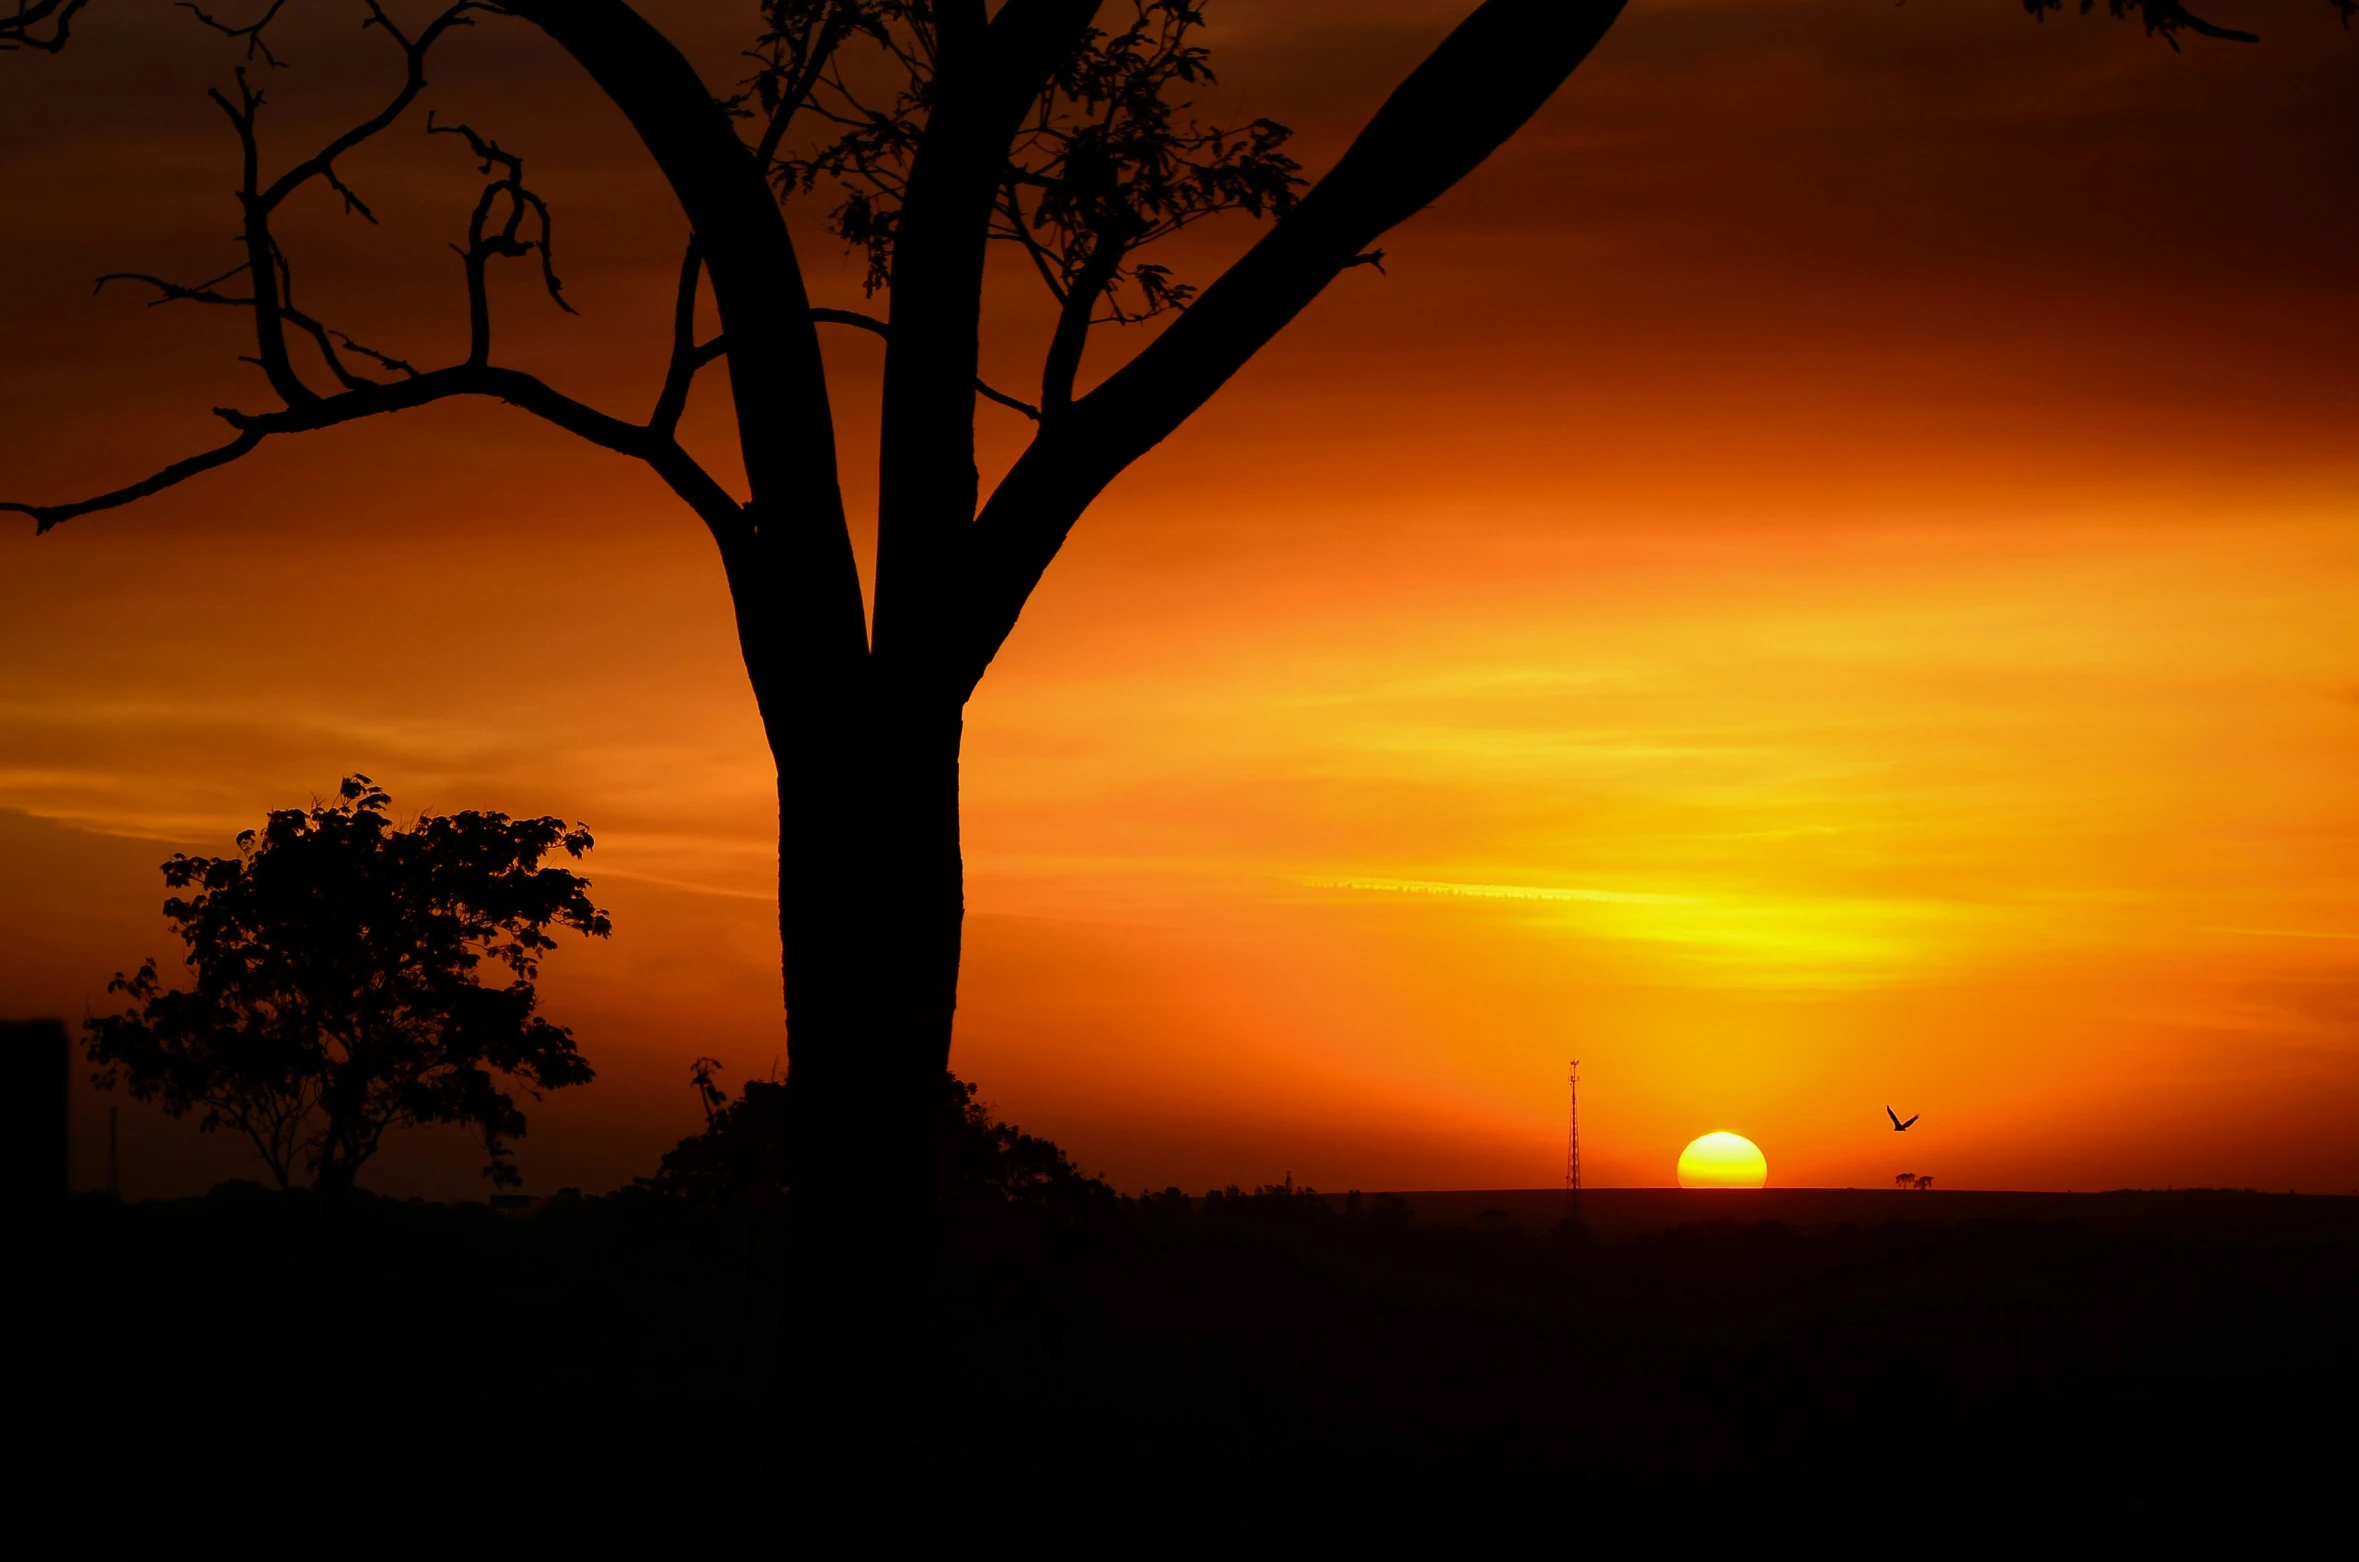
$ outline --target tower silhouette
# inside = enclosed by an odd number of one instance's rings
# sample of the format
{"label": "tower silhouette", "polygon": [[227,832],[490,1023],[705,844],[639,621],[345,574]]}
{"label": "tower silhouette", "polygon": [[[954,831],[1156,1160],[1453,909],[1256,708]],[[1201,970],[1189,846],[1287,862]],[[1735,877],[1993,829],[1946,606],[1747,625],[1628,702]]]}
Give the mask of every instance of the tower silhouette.
{"label": "tower silhouette", "polygon": [[1581,1186],[1581,1164],[1578,1122],[1578,1077],[1579,1059],[1569,1063],[1568,1102],[1568,1127],[1564,1186],[1568,1193],[1577,1192]]}

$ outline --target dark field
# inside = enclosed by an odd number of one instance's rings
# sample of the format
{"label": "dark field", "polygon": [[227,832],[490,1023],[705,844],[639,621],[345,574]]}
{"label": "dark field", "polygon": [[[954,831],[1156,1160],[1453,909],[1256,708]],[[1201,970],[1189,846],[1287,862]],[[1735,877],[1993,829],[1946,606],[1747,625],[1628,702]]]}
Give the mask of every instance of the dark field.
{"label": "dark field", "polygon": [[[1897,1556],[2149,1544],[2237,1551],[2343,1502],[2359,1434],[2359,1200],[2225,1192],[2085,1195],[1785,1191],[1720,1195],[1590,1191],[1569,1223],[1562,1193],[1161,1198],[1083,1210],[970,1212],[947,1229],[935,1402],[876,1534],[903,1553],[1073,1556],[1650,1554],[1683,1550]],[[342,1320],[322,1301],[301,1243],[302,1201],[234,1185],[200,1201],[73,1207],[75,1256],[61,1284],[20,1279],[11,1295],[11,1412],[34,1437],[17,1518],[104,1553],[202,1547],[247,1556],[658,1555],[792,1552],[793,1480],[770,1450],[778,1284],[772,1219],[647,1193],[556,1198],[528,1214],[369,1199],[351,1248]]]}

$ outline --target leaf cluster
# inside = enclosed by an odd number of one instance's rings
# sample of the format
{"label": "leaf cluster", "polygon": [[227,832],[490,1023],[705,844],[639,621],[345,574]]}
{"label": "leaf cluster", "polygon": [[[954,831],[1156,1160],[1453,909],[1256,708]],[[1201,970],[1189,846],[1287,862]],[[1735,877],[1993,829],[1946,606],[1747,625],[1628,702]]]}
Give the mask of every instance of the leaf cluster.
{"label": "leaf cluster", "polygon": [[[2178,48],[2177,35],[2182,30],[2219,41],[2258,42],[2256,34],[2216,25],[2188,10],[2182,0],[2103,0],[2109,15],[2116,20],[2138,19],[2149,36],[2161,36],[2174,50]],[[2062,11],[2064,0],[2023,0],[2024,9],[2036,20],[2044,20],[2046,13]],[[2359,0],[2328,0],[2340,14],[2346,27],[2354,14],[2359,14]],[[2098,0],[2078,0],[2078,12],[2085,16],[2096,10]]]}
{"label": "leaf cluster", "polygon": [[[1138,321],[1186,304],[1196,289],[1138,251],[1206,217],[1240,211],[1256,217],[1284,215],[1302,184],[1300,165],[1284,151],[1292,132],[1267,117],[1229,128],[1199,122],[1190,93],[1217,82],[1201,37],[1203,9],[1189,0],[1128,0],[1129,15],[1118,28],[1088,27],[1040,87],[1010,148],[990,223],[990,237],[1021,246],[1060,305],[1079,308],[1095,323]],[[923,0],[769,0],[750,94],[775,121],[805,110],[822,132],[805,146],[776,153],[770,168],[783,194],[808,194],[832,182],[839,200],[828,216],[833,232],[867,257],[867,291],[888,289],[908,178],[939,86],[940,33],[934,6]],[[842,48],[853,41],[868,46],[863,56]]]}
{"label": "leaf cluster", "polygon": [[495,1187],[520,1183],[507,1143],[527,1130],[516,1096],[588,1082],[593,1072],[566,1030],[538,1013],[535,981],[558,928],[606,937],[610,918],[589,900],[587,879],[541,860],[557,850],[578,859],[593,843],[582,826],[475,811],[394,824],[388,795],[362,775],[345,779],[335,802],[271,812],[261,830],[241,833],[234,857],[174,856],[162,869],[172,894],[163,909],[183,943],[191,986],[167,989],[153,959],[109,985],[131,1001],[125,1011],[86,1022],[95,1078],[213,1131],[226,1126],[248,1135],[283,1188],[304,1172],[326,1193],[347,1189],[389,1129],[461,1124],[481,1142]]}

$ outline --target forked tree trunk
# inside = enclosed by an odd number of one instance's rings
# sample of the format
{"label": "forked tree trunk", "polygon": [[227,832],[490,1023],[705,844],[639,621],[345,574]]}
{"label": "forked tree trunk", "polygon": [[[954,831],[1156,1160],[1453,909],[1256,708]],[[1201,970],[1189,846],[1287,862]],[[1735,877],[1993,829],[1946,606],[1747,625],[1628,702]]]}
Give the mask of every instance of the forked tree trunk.
{"label": "forked tree trunk", "polygon": [[721,317],[749,499],[741,508],[707,480],[679,488],[711,526],[727,571],[747,667],[778,768],[780,809],[780,913],[792,1083],[794,1196],[783,1414],[819,1482],[869,1457],[898,1460],[924,1359],[933,1249],[934,1110],[948,1053],[962,918],[956,782],[962,706],[1074,521],[1128,464],[1165,437],[1381,235],[1447,190],[1535,112],[1611,25],[1624,0],[1483,0],[1386,102],[1325,179],[1151,344],[1047,424],[986,502],[978,503],[972,418],[987,229],[1021,117],[1099,9],[1098,0],[1019,0],[936,9],[942,56],[895,243],[881,432],[876,608],[872,626],[845,522],[826,372],[801,272],[769,176],[691,64],[625,0],[506,0],[574,56],[630,119],[682,203]]}

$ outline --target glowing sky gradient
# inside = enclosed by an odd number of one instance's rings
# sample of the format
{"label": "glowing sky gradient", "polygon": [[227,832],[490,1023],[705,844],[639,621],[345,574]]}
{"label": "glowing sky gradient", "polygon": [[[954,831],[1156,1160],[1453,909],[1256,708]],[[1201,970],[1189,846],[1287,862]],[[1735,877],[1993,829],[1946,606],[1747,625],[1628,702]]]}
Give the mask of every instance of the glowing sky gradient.
{"label": "glowing sky gradient", "polygon": [[[966,776],[971,921],[955,1064],[1010,1115],[1127,1187],[1277,1181],[1374,1188],[1544,1185],[1561,1166],[1563,1061],[1579,1055],[1590,1182],[1660,1184],[1695,1135],[1735,1123],[1775,1161],[1780,1186],[1885,1185],[1904,1167],[1954,1187],[2359,1186],[2359,48],[2323,6],[2221,6],[2268,33],[2262,47],[2169,49],[2101,21],[2030,24],[2016,4],[1639,3],[1530,132],[1332,294],[1087,517],[970,710]],[[0,1011],[82,1013],[114,969],[166,951],[156,867],[366,770],[406,808],[497,807],[587,820],[612,944],[559,951],[544,986],[603,1078],[537,1112],[522,1158],[532,1188],[613,1186],[698,1120],[685,1065],[702,1053],[759,1076],[779,1054],[768,776],[715,562],[694,521],[630,466],[492,408],[443,408],[293,443],[132,510],[0,535]],[[121,4],[60,60],[0,60],[0,202],[24,216],[0,258],[0,488],[41,499],[103,487],[215,438],[205,408],[256,395],[227,320],[149,310],[87,279],[123,266],[210,276],[230,226],[228,141],[201,92],[230,62],[164,8]],[[502,340],[564,387],[634,414],[654,393],[680,221],[616,119],[520,28],[485,28],[454,53],[436,101],[524,149],[556,209],[572,321],[507,286]],[[298,227],[318,309],[427,357],[459,338],[448,239],[474,189],[462,160],[414,133],[351,169],[386,218],[376,233],[320,208]],[[1315,171],[1462,5],[1216,3],[1226,115],[1288,119]],[[383,69],[336,15],[272,82],[292,126]],[[125,1112],[132,1192],[171,1192],[235,1170],[233,1149]],[[873,494],[874,347],[831,339],[854,508]],[[1011,267],[994,299],[991,376],[1030,383],[1040,311]],[[463,1194],[476,1184],[454,1145],[392,1151],[379,1186]],[[715,81],[730,72],[726,7],[680,5]],[[819,300],[858,302],[856,268],[805,238]],[[1250,235],[1240,225],[1178,255],[1199,278]],[[1023,431],[986,408],[995,462]],[[1924,1117],[1896,1149],[1883,1106]]]}

